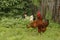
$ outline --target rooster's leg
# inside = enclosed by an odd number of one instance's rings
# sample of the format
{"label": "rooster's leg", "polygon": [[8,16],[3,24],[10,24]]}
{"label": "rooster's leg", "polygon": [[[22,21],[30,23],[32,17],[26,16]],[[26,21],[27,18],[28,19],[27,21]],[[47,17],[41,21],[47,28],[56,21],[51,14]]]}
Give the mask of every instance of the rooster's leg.
{"label": "rooster's leg", "polygon": [[41,28],[38,27],[38,32],[41,33]]}

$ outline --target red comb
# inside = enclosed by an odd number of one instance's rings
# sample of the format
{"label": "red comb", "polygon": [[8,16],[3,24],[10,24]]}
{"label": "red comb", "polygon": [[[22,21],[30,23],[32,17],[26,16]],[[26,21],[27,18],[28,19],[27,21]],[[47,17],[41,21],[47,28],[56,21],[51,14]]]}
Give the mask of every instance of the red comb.
{"label": "red comb", "polygon": [[37,14],[37,18],[43,19],[42,18],[42,17],[39,10],[38,10]]}
{"label": "red comb", "polygon": [[37,16],[41,16],[40,11],[38,11],[37,14]]}

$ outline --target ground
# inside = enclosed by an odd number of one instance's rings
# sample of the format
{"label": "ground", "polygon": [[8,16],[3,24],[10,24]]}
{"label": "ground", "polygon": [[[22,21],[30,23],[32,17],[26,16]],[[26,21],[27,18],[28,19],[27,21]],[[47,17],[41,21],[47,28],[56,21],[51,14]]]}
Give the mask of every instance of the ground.
{"label": "ground", "polygon": [[2,18],[2,20],[0,20],[0,40],[60,40],[60,26],[59,28],[60,25],[56,23],[55,23],[52,21],[50,21],[49,26],[47,28],[46,32],[42,33],[41,34],[37,32],[37,28],[35,29],[31,28],[27,29],[26,26],[26,24],[30,23],[28,21],[24,19],[24,21],[21,19],[17,19],[9,18],[11,19],[7,18]]}

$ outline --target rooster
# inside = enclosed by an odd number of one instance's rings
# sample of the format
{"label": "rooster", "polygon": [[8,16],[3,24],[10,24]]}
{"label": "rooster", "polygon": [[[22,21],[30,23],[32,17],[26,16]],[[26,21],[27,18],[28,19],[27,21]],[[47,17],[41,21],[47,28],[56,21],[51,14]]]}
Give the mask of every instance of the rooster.
{"label": "rooster", "polygon": [[47,19],[43,21],[42,17],[40,13],[40,11],[38,11],[37,15],[37,19],[32,22],[28,25],[28,28],[33,27],[31,28],[36,28],[37,27],[38,28],[38,32],[41,33],[41,32],[45,32],[47,27],[49,24],[49,20]]}
{"label": "rooster", "polygon": [[47,25],[48,27],[49,21],[50,20],[45,20],[44,22],[40,13],[40,11],[38,11],[37,16],[37,23],[36,23],[38,28],[38,32],[45,32],[46,30]]}
{"label": "rooster", "polygon": [[27,28],[31,28],[30,27],[34,28],[38,28],[38,32],[40,33],[41,32],[45,32],[47,27],[49,23],[49,20],[39,21],[41,20],[36,20],[27,25]]}
{"label": "rooster", "polygon": [[45,32],[47,27],[49,24],[49,20],[47,18],[45,21],[44,19],[43,25],[44,25],[42,29],[42,32]]}
{"label": "rooster", "polygon": [[37,22],[38,32],[45,32],[47,27],[49,24],[49,20],[47,19],[48,20],[40,21],[38,20]]}

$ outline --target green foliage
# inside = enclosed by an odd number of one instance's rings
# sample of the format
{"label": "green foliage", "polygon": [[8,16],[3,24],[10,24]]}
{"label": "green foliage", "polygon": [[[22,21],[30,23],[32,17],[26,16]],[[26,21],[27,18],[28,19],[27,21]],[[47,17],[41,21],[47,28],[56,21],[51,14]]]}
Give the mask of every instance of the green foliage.
{"label": "green foliage", "polygon": [[0,13],[0,15],[4,15],[7,16],[5,15],[9,16],[10,14],[8,13],[12,13],[12,15],[10,16],[17,15],[21,15],[25,12],[27,12],[27,14],[31,14],[33,9],[31,9],[35,7],[35,6],[32,1],[33,0],[1,0],[0,3],[0,12],[3,12],[3,14]]}
{"label": "green foliage", "polygon": [[39,7],[40,5],[39,1],[41,0],[32,0],[33,4]]}
{"label": "green foliage", "polygon": [[[30,19],[22,19],[21,17],[19,18],[15,18],[15,19],[10,17],[10,18],[3,17],[2,19],[1,17],[0,24],[1,22],[0,26],[9,28],[10,26],[10,28],[17,27],[21,27],[21,26],[25,27],[22,25],[25,25],[29,23],[29,21],[25,21]],[[24,21],[23,22],[23,20],[24,20]],[[24,24],[24,22],[25,22],[25,23]],[[18,25],[19,26],[17,26],[17,25]]]}

